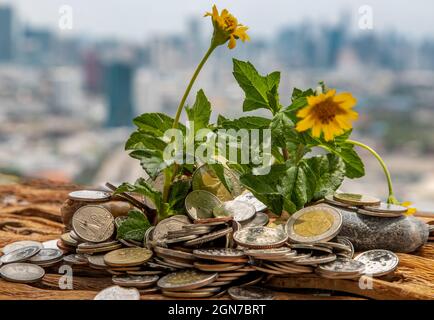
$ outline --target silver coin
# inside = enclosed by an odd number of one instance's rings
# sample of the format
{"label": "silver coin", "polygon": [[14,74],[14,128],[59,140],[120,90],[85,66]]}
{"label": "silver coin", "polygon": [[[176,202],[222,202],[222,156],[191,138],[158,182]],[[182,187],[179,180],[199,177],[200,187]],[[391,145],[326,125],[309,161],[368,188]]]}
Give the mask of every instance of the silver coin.
{"label": "silver coin", "polygon": [[327,255],[313,256],[306,258],[296,260],[294,263],[300,265],[315,265],[319,264],[328,263],[336,260],[336,255],[331,253]]}
{"label": "silver coin", "polygon": [[152,232],[152,241],[155,242],[161,241],[166,239],[169,231],[173,231],[182,230],[183,226],[187,224],[191,224],[188,222],[178,220],[180,219],[170,217],[163,220],[158,223],[155,227]]}
{"label": "silver coin", "polygon": [[61,250],[55,249],[47,249],[43,248],[35,255],[28,260],[31,263],[35,263],[37,264],[42,263],[46,263],[55,260],[57,260],[63,256],[63,252]]}
{"label": "silver coin", "polygon": [[173,238],[164,240],[165,243],[170,244],[182,242],[192,240],[198,238],[198,235],[188,235],[183,237]]}
{"label": "silver coin", "polygon": [[228,293],[232,299],[237,300],[274,300],[275,298],[275,294],[271,291],[260,287],[250,286],[241,286],[237,287],[232,287],[228,289]]}
{"label": "silver coin", "polygon": [[291,216],[286,225],[286,230],[291,241],[299,243],[313,243],[321,241],[327,241],[332,239],[340,232],[342,225],[342,216],[339,210],[335,209],[332,207],[324,205],[316,205],[314,206],[307,207],[298,211]]}
{"label": "silver coin", "polygon": [[135,288],[123,288],[119,286],[113,286],[100,291],[94,298],[94,300],[140,300],[140,295],[139,291]]}
{"label": "silver coin", "polygon": [[201,190],[195,190],[188,194],[185,200],[185,207],[188,214],[193,220],[204,219],[213,217],[213,209],[222,203],[214,194],[207,191]]}
{"label": "silver coin", "polygon": [[369,211],[375,212],[386,213],[398,213],[396,214],[402,213],[406,213],[408,209],[409,208],[400,205],[390,204],[382,202],[380,205],[376,206],[363,206],[362,209]]}
{"label": "silver coin", "polygon": [[144,240],[144,247],[151,249],[152,247],[152,238],[153,232],[155,228],[155,226],[152,226],[145,231]]}
{"label": "silver coin", "polygon": [[369,275],[375,277],[382,276],[392,272],[397,268],[399,261],[398,256],[392,252],[388,250],[378,249],[374,249],[376,250],[371,250],[361,253],[354,258],[354,260],[361,262],[366,265],[365,266],[364,274]]}
{"label": "silver coin", "polygon": [[81,190],[77,191],[74,191],[68,194],[69,199],[86,202],[92,202],[105,201],[110,199],[111,195],[110,193],[105,191],[89,190]]}
{"label": "silver coin", "polygon": [[228,216],[232,216],[235,221],[241,222],[246,221],[252,218],[256,214],[256,210],[254,206],[246,202],[235,200],[231,200],[233,201],[228,201],[224,202],[213,209],[213,214],[215,217]]}
{"label": "silver coin", "polygon": [[365,269],[365,265],[359,261],[339,257],[332,262],[320,265],[317,269],[323,273],[338,274],[343,274],[347,273],[351,274],[358,273],[363,273]]}
{"label": "silver coin", "polygon": [[189,246],[193,246],[207,242],[223,237],[227,235],[233,231],[233,230],[230,226],[230,228],[223,229],[216,231],[210,233],[191,240],[185,242],[184,245],[188,247]]}
{"label": "silver coin", "polygon": [[265,248],[270,248],[282,246],[288,240],[288,235],[284,232],[276,228],[260,227],[252,227],[250,228],[242,229],[234,233],[233,237],[236,242],[240,245],[244,247],[256,249]]}
{"label": "silver coin", "polygon": [[246,228],[260,226],[265,226],[268,224],[269,220],[269,219],[268,215],[262,212],[257,212],[250,220],[242,222],[241,224],[242,228]]}
{"label": "silver coin", "polygon": [[388,218],[392,218],[399,217],[403,216],[403,214],[398,212],[399,213],[393,212],[377,212],[360,208],[357,211],[358,214],[361,214],[371,216]]}
{"label": "silver coin", "polygon": [[112,277],[112,282],[117,285],[125,287],[145,287],[150,286],[154,284],[158,281],[159,277],[158,275],[152,275],[148,276],[142,275],[128,275],[116,276],[116,275]]}
{"label": "silver coin", "polygon": [[235,198],[234,200],[237,200],[247,202],[254,206],[257,212],[259,212],[264,210],[268,207],[265,204],[260,201],[249,191],[247,191],[240,195]]}
{"label": "silver coin", "polygon": [[42,249],[43,247],[42,243],[36,241],[32,241],[24,240],[23,241],[19,241],[11,243],[3,247],[2,251],[5,255],[11,252],[21,248],[34,246],[39,247]]}
{"label": "silver coin", "polygon": [[43,248],[48,249],[59,249],[57,245],[57,243],[59,239],[56,239],[52,240],[46,241],[42,243],[43,247]]}
{"label": "silver coin", "polygon": [[12,263],[5,265],[0,268],[0,274],[5,280],[13,282],[26,283],[30,283],[38,281],[44,277],[45,273],[43,268],[37,265],[26,263]]}
{"label": "silver coin", "polygon": [[329,247],[322,246],[315,244],[303,244],[299,243],[301,244],[290,244],[290,247],[293,249],[300,250],[318,251],[322,252],[331,253],[333,252],[332,249],[328,248]]}
{"label": "silver coin", "polygon": [[193,255],[199,258],[208,259],[212,259],[215,257],[219,258],[223,257],[232,258],[241,258],[245,257],[245,255],[243,251],[238,249],[226,248],[217,248],[215,249],[197,249],[193,251]]}
{"label": "silver coin", "polygon": [[25,261],[36,255],[41,249],[41,247],[35,246],[31,246],[29,247],[25,247],[17,249],[1,257],[1,261],[3,264],[20,262]]}
{"label": "silver coin", "polygon": [[86,265],[88,264],[88,260],[84,255],[80,254],[69,254],[71,255],[64,256],[63,259],[64,262],[69,264],[76,265]]}
{"label": "silver coin", "polygon": [[[351,259],[353,258],[355,250],[353,245],[349,238],[343,236],[339,236],[335,238],[337,242],[346,246],[349,248],[349,251],[340,252],[345,256]],[[339,255],[340,253],[338,252],[337,254]]]}

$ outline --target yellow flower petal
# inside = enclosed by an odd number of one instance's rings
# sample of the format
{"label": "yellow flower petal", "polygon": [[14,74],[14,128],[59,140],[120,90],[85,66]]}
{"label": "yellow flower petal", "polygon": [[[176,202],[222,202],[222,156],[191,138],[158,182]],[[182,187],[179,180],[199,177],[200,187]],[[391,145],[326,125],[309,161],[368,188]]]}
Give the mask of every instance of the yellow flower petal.
{"label": "yellow flower petal", "polygon": [[298,122],[296,128],[297,131],[304,131],[308,130],[308,129],[313,127],[314,123],[313,119],[309,118],[311,117],[307,117],[301,121]]}
{"label": "yellow flower petal", "polygon": [[310,112],[312,108],[311,106],[306,106],[308,107],[305,107],[301,109],[297,112],[297,117],[302,118],[307,117]]}
{"label": "yellow flower petal", "polygon": [[228,48],[231,49],[235,48],[236,46],[236,41],[234,36],[232,35],[230,35],[230,39],[228,44]]}
{"label": "yellow flower petal", "polygon": [[338,103],[342,108],[349,109],[353,108],[356,105],[357,101],[352,95],[351,93],[340,93],[333,98],[334,102]]}

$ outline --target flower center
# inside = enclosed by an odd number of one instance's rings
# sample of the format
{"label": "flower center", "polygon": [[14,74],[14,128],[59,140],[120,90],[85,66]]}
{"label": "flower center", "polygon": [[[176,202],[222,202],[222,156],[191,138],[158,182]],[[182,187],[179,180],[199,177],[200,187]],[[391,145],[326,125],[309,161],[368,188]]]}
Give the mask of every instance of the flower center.
{"label": "flower center", "polygon": [[327,124],[334,120],[335,116],[340,113],[340,110],[337,104],[330,99],[328,99],[318,104],[315,108],[315,112],[320,121],[324,124]]}
{"label": "flower center", "polygon": [[229,15],[224,18],[225,28],[226,31],[232,33],[236,28],[238,23],[236,19],[233,16]]}

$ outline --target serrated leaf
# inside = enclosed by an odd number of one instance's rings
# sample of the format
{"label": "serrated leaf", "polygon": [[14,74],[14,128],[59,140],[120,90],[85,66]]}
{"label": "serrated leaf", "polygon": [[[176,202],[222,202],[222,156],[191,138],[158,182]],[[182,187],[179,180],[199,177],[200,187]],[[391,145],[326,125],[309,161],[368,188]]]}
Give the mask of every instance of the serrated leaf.
{"label": "serrated leaf", "polygon": [[131,152],[130,155],[132,157],[139,160],[142,167],[151,178],[155,179],[158,174],[164,169],[171,164],[165,161],[164,160],[162,151],[156,150],[151,150],[145,149],[143,150],[136,150]]}
{"label": "serrated leaf", "polygon": [[[158,137],[163,137],[166,131],[172,128],[173,123],[174,119],[162,113],[145,113],[133,119],[133,123],[138,127],[139,132],[146,133],[153,136]],[[178,124],[178,128],[185,132],[185,126],[181,124]]]}
{"label": "serrated leaf", "polygon": [[225,129],[233,129],[237,130],[242,129],[264,129],[269,127],[271,120],[267,118],[256,116],[247,116],[232,120],[224,118],[223,116],[219,116],[218,122],[219,126]]}
{"label": "serrated leaf", "polygon": [[147,149],[154,150],[158,150],[162,151],[166,148],[167,144],[163,141],[155,136],[144,133],[138,132],[133,132],[127,141],[125,145],[125,150]]}
{"label": "serrated leaf", "polygon": [[117,239],[132,240],[139,241],[143,241],[144,235],[146,231],[151,225],[148,220],[146,216],[140,211],[136,210],[131,210],[128,214],[128,218],[124,221],[122,223],[117,229]]}
{"label": "serrated leaf", "polygon": [[194,104],[191,108],[187,106],[185,108],[189,121],[194,122],[194,131],[195,133],[199,130],[208,126],[211,114],[211,105],[204,93],[202,89],[197,92],[196,99]]}
{"label": "serrated leaf", "polygon": [[181,179],[176,181],[171,185],[169,193],[168,201],[170,209],[177,212],[179,214],[184,212],[184,202],[187,195],[191,188],[191,180],[187,179]]}
{"label": "serrated leaf", "polygon": [[[262,108],[268,109],[273,112],[268,95],[269,93],[273,94],[277,93],[280,80],[280,72],[274,72],[265,76],[260,75],[253,65],[251,63],[233,59],[233,74],[238,83],[245,93],[245,99],[243,105],[243,111],[250,111]],[[277,102],[278,98],[276,98]]]}

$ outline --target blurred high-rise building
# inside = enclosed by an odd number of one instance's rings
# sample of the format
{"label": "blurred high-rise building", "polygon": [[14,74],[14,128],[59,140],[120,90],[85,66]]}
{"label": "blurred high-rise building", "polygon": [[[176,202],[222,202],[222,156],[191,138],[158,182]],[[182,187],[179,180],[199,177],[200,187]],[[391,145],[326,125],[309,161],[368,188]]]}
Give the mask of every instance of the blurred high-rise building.
{"label": "blurred high-rise building", "polygon": [[119,60],[114,60],[106,63],[104,73],[105,79],[104,92],[108,109],[108,114],[106,124],[109,127],[131,126],[132,119],[134,116],[133,98],[133,84],[134,68],[130,62]]}
{"label": "blurred high-rise building", "polygon": [[15,30],[14,21],[14,13],[12,8],[8,6],[0,6],[0,62],[9,62],[14,58],[15,48],[14,34]]}

